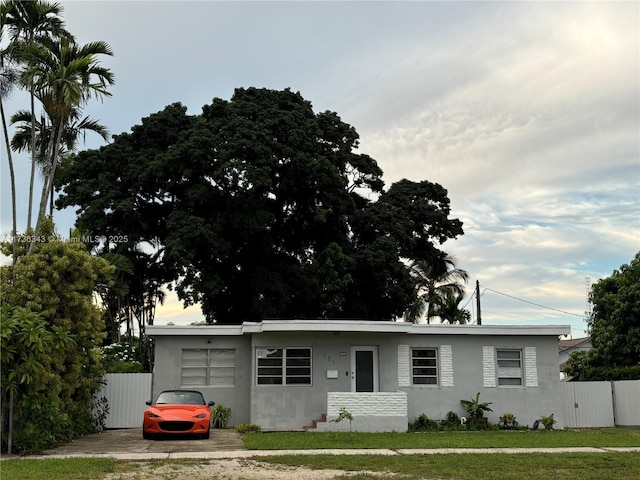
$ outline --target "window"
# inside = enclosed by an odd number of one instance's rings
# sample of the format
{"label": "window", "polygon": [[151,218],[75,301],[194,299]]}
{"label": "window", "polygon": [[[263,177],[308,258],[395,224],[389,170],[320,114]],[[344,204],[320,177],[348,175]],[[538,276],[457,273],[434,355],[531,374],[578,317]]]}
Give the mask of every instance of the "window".
{"label": "window", "polygon": [[412,383],[415,385],[438,385],[437,349],[433,348],[434,349],[412,349]]}
{"label": "window", "polygon": [[182,349],[181,385],[186,386],[233,386],[235,382],[235,349]]}
{"label": "window", "polygon": [[522,371],[522,350],[506,350],[496,349],[498,386],[519,386],[523,384]]}
{"label": "window", "polygon": [[256,352],[257,362],[257,385],[311,385],[311,348],[258,348]]}

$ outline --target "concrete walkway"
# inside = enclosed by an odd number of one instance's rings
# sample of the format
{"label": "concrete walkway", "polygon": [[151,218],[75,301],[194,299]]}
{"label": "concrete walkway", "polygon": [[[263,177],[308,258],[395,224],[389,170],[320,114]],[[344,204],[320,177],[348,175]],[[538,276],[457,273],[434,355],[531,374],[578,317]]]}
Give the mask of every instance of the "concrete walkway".
{"label": "concrete walkway", "polygon": [[484,449],[400,449],[396,450],[384,449],[331,449],[309,450],[234,450],[203,452],[131,453],[113,453],[93,454],[89,453],[63,454],[53,454],[19,458],[60,458],[83,457],[106,457],[121,460],[133,460],[191,459],[214,460],[218,459],[251,458],[284,455],[386,455],[390,456],[401,455],[427,455],[450,454],[517,454],[540,453],[552,454],[565,453],[601,453],[640,452],[640,447],[574,447],[570,448],[506,448]]}

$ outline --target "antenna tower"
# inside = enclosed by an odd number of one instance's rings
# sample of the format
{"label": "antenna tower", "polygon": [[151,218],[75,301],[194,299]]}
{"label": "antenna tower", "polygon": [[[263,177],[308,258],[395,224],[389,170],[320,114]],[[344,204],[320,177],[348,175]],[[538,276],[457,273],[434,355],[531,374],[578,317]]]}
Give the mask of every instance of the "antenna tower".
{"label": "antenna tower", "polygon": [[585,277],[585,285],[586,301],[585,318],[587,321],[590,319],[592,311],[592,304],[590,300],[591,284],[591,280],[589,276]]}

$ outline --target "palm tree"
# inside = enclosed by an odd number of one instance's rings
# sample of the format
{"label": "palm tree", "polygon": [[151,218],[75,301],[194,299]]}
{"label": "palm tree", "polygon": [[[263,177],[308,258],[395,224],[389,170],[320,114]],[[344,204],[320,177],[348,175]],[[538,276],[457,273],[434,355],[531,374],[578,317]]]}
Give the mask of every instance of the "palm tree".
{"label": "palm tree", "polygon": [[[0,54],[0,114],[2,121],[3,132],[6,146],[10,180],[12,211],[12,240],[13,244],[12,263],[15,265],[17,258],[17,223],[16,200],[16,195],[15,174],[10,144],[8,134],[7,124],[3,101],[10,93],[17,82],[17,71],[11,67],[8,53],[4,49]],[[2,17],[2,23],[4,23],[4,7],[0,13]]]}
{"label": "palm tree", "polygon": [[[36,161],[45,179],[50,173],[46,164],[46,150],[51,141],[52,131],[49,119],[51,115],[47,115],[43,112],[39,121],[36,121],[35,125],[31,123],[32,116],[27,110],[20,110],[12,115],[10,121],[12,125],[17,125],[11,144],[12,149],[19,152],[26,150],[30,151],[32,147],[31,138],[32,132],[36,131],[36,141],[35,145],[37,150]],[[58,169],[62,163],[62,159],[70,153],[76,151],[78,139],[81,135],[85,138],[87,132],[93,132],[98,134],[105,140],[109,140],[109,133],[106,127],[87,116],[79,120],[80,112],[78,108],[73,108],[70,113],[68,122],[64,126],[61,141],[60,151],[56,161]],[[51,204],[53,204],[53,188],[49,195]],[[51,206],[51,215],[53,208]]]}
{"label": "palm tree", "polygon": [[51,132],[46,151],[44,166],[47,173],[43,186],[35,231],[38,232],[41,220],[46,211],[47,200],[52,191],[64,133],[69,123],[93,95],[98,98],[111,96],[106,87],[114,83],[114,76],[109,69],[101,66],[98,55],[114,55],[107,42],[97,41],[83,45],[79,45],[69,38],[63,38],[58,41],[42,38],[40,44],[25,45],[20,51],[21,58],[26,59],[27,67],[22,74],[23,82],[32,88],[36,96],[42,103],[51,123]]}
{"label": "palm tree", "polygon": [[[14,53],[20,50],[23,46],[38,43],[44,38],[57,38],[62,37],[73,38],[69,32],[64,28],[64,22],[61,17],[63,9],[59,4],[40,1],[21,1],[11,0],[2,3],[2,30],[7,30],[10,40],[10,44],[7,50],[11,56],[18,57]],[[31,227],[33,196],[36,161],[36,133],[32,131],[31,138],[32,148],[31,169],[28,206],[27,229]],[[31,124],[35,126],[35,94],[33,87],[29,85],[31,109]]]}
{"label": "palm tree", "polygon": [[464,293],[460,294],[449,290],[445,295],[434,307],[433,315],[439,317],[442,323],[457,324],[466,324],[471,318],[470,312],[460,307],[460,304],[464,298]]}
{"label": "palm tree", "polygon": [[438,268],[434,265],[421,260],[413,261],[409,266],[411,274],[416,281],[416,298],[405,314],[405,319],[418,324],[426,313],[427,324],[436,314],[436,306],[444,302],[446,296],[450,294],[463,295],[464,287],[460,282],[467,283],[469,274],[464,270],[456,268],[454,256],[445,255],[443,262],[444,268]]}

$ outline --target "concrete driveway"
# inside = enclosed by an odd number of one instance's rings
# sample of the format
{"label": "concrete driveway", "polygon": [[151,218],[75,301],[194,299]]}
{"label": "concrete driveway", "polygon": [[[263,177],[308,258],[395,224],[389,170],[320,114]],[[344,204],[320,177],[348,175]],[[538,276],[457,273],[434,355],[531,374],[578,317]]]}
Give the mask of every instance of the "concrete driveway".
{"label": "concrete driveway", "polygon": [[174,438],[166,438],[155,440],[146,440],[142,438],[141,427],[132,429],[119,429],[107,430],[103,432],[84,436],[65,445],[43,452],[43,455],[111,454],[179,453],[200,452],[232,451],[245,450],[241,437],[234,429],[212,429],[210,439],[197,439],[188,437]]}

